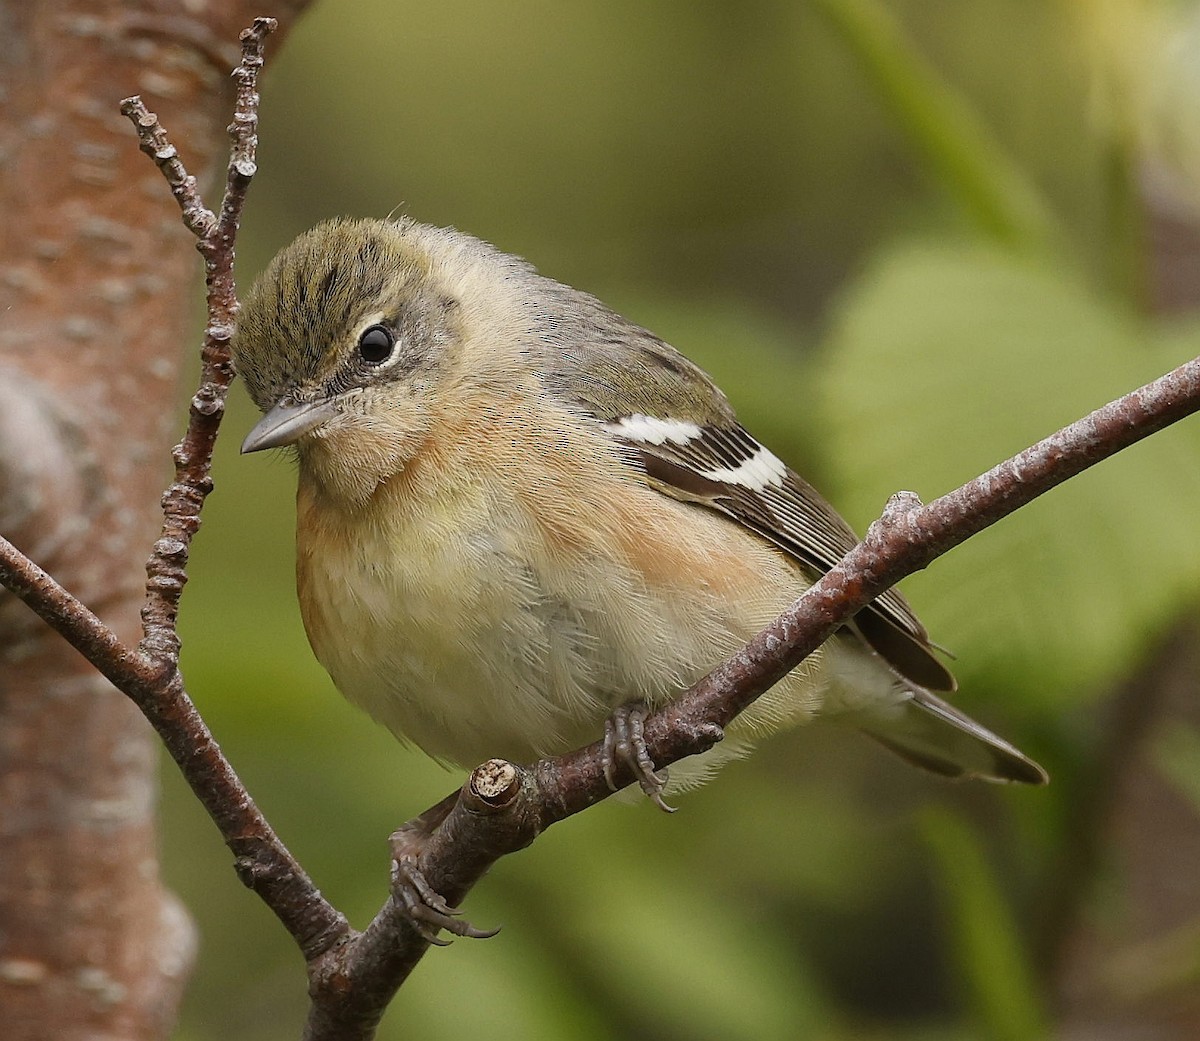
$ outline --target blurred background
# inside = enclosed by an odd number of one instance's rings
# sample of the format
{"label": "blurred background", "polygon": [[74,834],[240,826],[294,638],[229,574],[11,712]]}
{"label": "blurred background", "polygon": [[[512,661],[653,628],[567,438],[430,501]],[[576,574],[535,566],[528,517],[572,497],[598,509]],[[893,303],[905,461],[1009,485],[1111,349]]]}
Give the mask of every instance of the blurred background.
{"label": "blurred background", "polygon": [[[602,298],[694,357],[724,386],[748,427],[821,488],[861,531],[900,487],[932,499],[1076,417],[1197,353],[1200,342],[1200,14],[1195,3],[1164,0],[752,0],[716,2],[319,0],[267,66],[260,161],[239,258],[243,286],[292,237],[325,216],[406,214],[461,227]],[[913,770],[856,734],[817,728],[776,739],[665,816],[647,805],[599,805],[496,867],[465,905],[476,925],[505,927],[497,938],[432,951],[392,1005],[380,1037],[570,1039],[1192,1039],[1200,1036],[1200,537],[1200,424],[1193,418],[1108,462],[982,534],[903,586],[936,639],[956,654],[960,705],[1043,762],[1054,778],[1044,791],[947,784]],[[236,386],[183,612],[188,687],[262,808],[329,897],[362,927],[386,897],[388,833],[462,782],[345,706],[307,650],[292,588],[294,466],[280,453],[237,457],[253,409]],[[163,813],[166,872],[200,923],[203,950],[178,1037],[187,1041],[295,1039],[306,1007],[302,962],[272,918],[236,880],[215,830],[167,764]]]}

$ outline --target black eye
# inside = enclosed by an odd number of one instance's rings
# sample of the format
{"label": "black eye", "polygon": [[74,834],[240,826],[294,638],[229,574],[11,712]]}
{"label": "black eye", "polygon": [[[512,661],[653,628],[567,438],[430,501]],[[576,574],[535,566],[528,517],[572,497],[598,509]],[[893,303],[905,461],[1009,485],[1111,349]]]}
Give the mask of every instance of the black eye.
{"label": "black eye", "polygon": [[369,364],[377,365],[387,360],[391,354],[395,344],[394,336],[389,329],[381,325],[373,325],[364,330],[358,339],[358,350],[362,359]]}

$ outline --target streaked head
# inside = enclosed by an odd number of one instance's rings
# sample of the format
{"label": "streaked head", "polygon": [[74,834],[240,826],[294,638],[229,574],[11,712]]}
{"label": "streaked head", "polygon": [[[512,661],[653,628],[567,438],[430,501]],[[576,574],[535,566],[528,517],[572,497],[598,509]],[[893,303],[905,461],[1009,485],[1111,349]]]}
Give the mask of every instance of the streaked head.
{"label": "streaked head", "polygon": [[379,481],[402,468],[426,430],[439,385],[459,366],[468,336],[464,328],[464,300],[473,308],[473,287],[489,279],[489,268],[529,269],[470,236],[413,222],[339,219],[312,228],[279,253],[245,296],[232,349],[235,367],[264,416],[242,444],[243,453],[295,444],[303,464],[335,492],[351,498],[369,495]]}

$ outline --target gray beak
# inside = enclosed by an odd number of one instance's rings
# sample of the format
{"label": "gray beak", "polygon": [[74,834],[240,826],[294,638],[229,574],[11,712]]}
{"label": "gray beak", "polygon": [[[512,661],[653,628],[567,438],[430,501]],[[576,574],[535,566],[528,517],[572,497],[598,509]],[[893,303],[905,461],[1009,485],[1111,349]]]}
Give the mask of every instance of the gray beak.
{"label": "gray beak", "polygon": [[241,449],[242,454],[289,445],[329,420],[336,412],[334,399],[324,398],[316,401],[304,403],[294,403],[284,399],[267,412],[248,434],[242,444]]}

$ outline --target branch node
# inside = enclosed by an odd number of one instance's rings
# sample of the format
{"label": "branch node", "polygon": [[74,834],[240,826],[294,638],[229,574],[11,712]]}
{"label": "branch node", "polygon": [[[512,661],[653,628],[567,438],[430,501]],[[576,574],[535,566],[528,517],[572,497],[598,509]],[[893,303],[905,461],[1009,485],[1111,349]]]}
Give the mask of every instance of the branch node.
{"label": "branch node", "polygon": [[223,412],[225,407],[223,392],[219,392],[217,388],[206,386],[196,393],[191,400],[191,408],[202,416],[209,417],[217,415]]}
{"label": "branch node", "polygon": [[882,513],[869,527],[863,542],[875,545],[881,544],[890,539],[899,537],[909,542],[920,536],[916,523],[919,513],[923,508],[923,503],[917,494],[911,491],[903,490],[896,492],[889,497]]}
{"label": "branch node", "polygon": [[885,506],[885,515],[910,513],[921,508],[923,504],[918,494],[910,490],[899,490],[890,496]]}
{"label": "branch node", "polygon": [[188,554],[188,546],[186,542],[180,539],[161,537],[154,545],[153,549],[155,553],[167,559],[177,562],[186,561]]}
{"label": "branch node", "polygon": [[235,857],[233,866],[235,873],[244,886],[252,891],[256,890],[257,885],[264,872],[256,860],[251,856],[244,855]]}
{"label": "branch node", "polygon": [[165,702],[172,696],[182,692],[182,682],[177,666],[179,647],[178,638],[170,633],[167,639],[158,641],[142,641],[135,652],[129,655],[128,663],[143,691],[153,692],[153,696]]}
{"label": "branch node", "polygon": [[[251,26],[241,31],[239,38],[244,45],[244,49],[248,48],[254,51],[260,51],[265,41],[266,36],[275,31],[278,25],[277,19],[267,16],[255,17]],[[261,61],[261,54],[258,55]]]}
{"label": "branch node", "polygon": [[516,798],[519,793],[521,785],[521,774],[519,768],[506,760],[494,758],[475,768],[470,777],[466,788],[468,795],[475,797],[471,808],[479,812],[497,812],[508,808]]}

